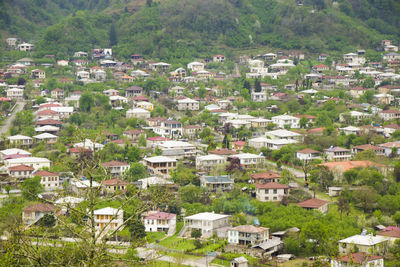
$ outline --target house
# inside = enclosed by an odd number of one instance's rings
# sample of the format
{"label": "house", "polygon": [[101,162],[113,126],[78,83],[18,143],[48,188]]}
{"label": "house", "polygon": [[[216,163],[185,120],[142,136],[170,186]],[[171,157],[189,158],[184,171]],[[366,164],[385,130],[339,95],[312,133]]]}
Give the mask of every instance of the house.
{"label": "house", "polygon": [[11,47],[16,47],[18,42],[18,38],[7,38],[6,41],[7,45]]}
{"label": "house", "polygon": [[236,227],[235,227],[228,230],[228,244],[240,245],[247,246],[251,245],[252,246],[265,242],[269,239],[269,228],[262,227],[250,225],[241,225]]}
{"label": "house", "polygon": [[380,156],[384,156],[385,154],[385,150],[383,147],[375,146],[370,144],[367,144],[363,145],[353,146],[352,151],[353,154],[356,154],[363,151],[369,150],[373,151],[376,155]]}
{"label": "house", "polygon": [[259,150],[264,147],[266,147],[272,150],[278,150],[284,146],[291,144],[298,143],[298,141],[290,139],[270,139],[263,137],[259,137],[255,138],[249,139],[249,146],[252,147],[257,148],[255,149]]}
{"label": "house", "polygon": [[151,114],[151,112],[142,108],[134,108],[126,111],[126,118],[133,118],[146,119],[150,118]]}
{"label": "house", "polygon": [[335,259],[331,259],[331,267],[384,267],[384,260],[382,256],[372,255],[370,255],[370,253],[361,252],[358,252],[336,258]]}
{"label": "house", "polygon": [[49,144],[53,144],[57,142],[58,138],[58,136],[48,133],[43,133],[33,136],[34,140],[35,138],[36,143],[38,143],[42,141],[45,143]]}
{"label": "house", "polygon": [[374,95],[375,100],[376,99],[378,104],[389,105],[393,103],[395,99],[395,97],[393,95],[384,93],[386,94],[378,94]]}
{"label": "house", "polygon": [[33,143],[33,139],[31,137],[20,135],[13,135],[15,136],[11,136],[7,137],[11,145],[23,146],[30,147]]}
{"label": "house", "polygon": [[161,135],[162,137],[175,138],[182,136],[183,132],[182,127],[182,123],[178,121],[172,120],[165,120],[160,123],[160,126],[153,127],[153,131],[157,134]]}
{"label": "house", "polygon": [[296,152],[296,158],[297,158],[303,161],[311,161],[315,159],[321,159],[321,153],[318,151],[311,149],[307,148]]}
{"label": "house", "polygon": [[297,206],[304,208],[302,209],[311,210],[317,210],[323,213],[327,213],[329,209],[329,205],[328,201],[313,198],[311,199],[310,199],[297,203]]}
{"label": "house", "polygon": [[86,139],[82,142],[81,142],[73,144],[74,149],[75,148],[78,148],[89,149],[93,151],[94,150],[95,152],[100,150],[104,148],[104,145],[99,143],[92,142],[91,140],[87,139]]}
{"label": "house", "polygon": [[236,141],[232,143],[232,148],[237,151],[241,151],[243,150],[245,145],[246,145],[246,142],[244,141],[238,140],[240,141]]}
{"label": "house", "polygon": [[165,72],[169,69],[171,65],[167,63],[161,62],[157,62],[159,63],[153,63],[149,64],[150,69],[154,71]]}
{"label": "house", "polygon": [[342,112],[339,116],[339,121],[341,122],[345,122],[349,123],[349,120],[354,119],[355,122],[359,122],[364,120],[365,119],[369,118],[373,115],[370,114],[357,111],[353,111],[355,110],[349,112],[343,113]]}
{"label": "house", "polygon": [[378,169],[378,170],[384,174],[387,172],[387,167],[386,165],[372,162],[370,161],[365,160],[361,161],[348,161],[328,162],[320,164],[320,166],[324,166],[328,168],[333,174],[336,179],[340,179],[342,176],[345,171],[355,168],[369,168],[373,167]]}
{"label": "house", "polygon": [[23,100],[24,98],[24,89],[18,88],[11,88],[6,90],[7,96],[9,98],[14,99],[18,101],[19,100]]}
{"label": "house", "polygon": [[128,184],[128,182],[119,179],[113,178],[115,179],[111,179],[102,181],[102,184],[105,192],[109,194],[114,194],[120,191],[125,191]]}
{"label": "house", "polygon": [[62,122],[58,120],[50,119],[43,119],[36,121],[35,125],[36,124],[38,126],[43,126],[48,125],[52,126],[59,127],[62,125]]}
{"label": "house", "polygon": [[142,215],[143,219],[143,223],[145,227],[145,231],[148,232],[164,232],[168,234],[168,235],[172,235],[175,233],[176,229],[176,220],[177,222],[176,214],[168,213],[166,212],[152,211],[145,214],[147,215]]}
{"label": "house", "polygon": [[120,177],[130,168],[130,164],[128,163],[117,161],[111,161],[109,162],[105,162],[101,164],[103,168],[107,169],[110,173],[112,176],[116,176]]}
{"label": "house", "polygon": [[32,177],[32,173],[33,173],[35,169],[29,166],[25,165],[18,165],[16,166],[8,167],[8,174],[10,177],[21,178],[28,178]]}
{"label": "house", "polygon": [[74,57],[78,58],[81,57],[88,57],[88,53],[87,52],[79,51],[80,52],[75,52],[74,55]]}
{"label": "house", "polygon": [[57,65],[63,67],[68,66],[69,65],[69,61],[67,60],[57,60]]}
{"label": "house", "polygon": [[214,192],[219,191],[229,191],[233,189],[233,187],[234,181],[230,179],[230,175],[221,175],[219,176],[201,176],[200,179],[200,183],[201,187],[204,187],[210,191]]}
{"label": "house", "polygon": [[251,119],[251,127],[258,129],[259,128],[264,129],[268,127],[268,125],[272,124],[272,120],[270,120],[263,118],[254,118],[256,119]]}
{"label": "house", "polygon": [[141,179],[138,180],[136,184],[138,188],[143,189],[147,189],[151,186],[162,186],[168,188],[176,186],[169,180],[171,179],[166,179],[161,177],[153,176],[154,177],[149,177]]}
{"label": "house", "polygon": [[135,85],[134,85],[132,86],[131,86],[127,88],[126,87],[125,93],[125,97],[129,98],[130,97],[134,97],[139,96],[143,94],[143,88]]}
{"label": "house", "polygon": [[1,150],[0,153],[0,161],[2,162],[7,159],[14,158],[26,157],[30,157],[31,155],[31,153],[27,151],[17,148],[12,148],[10,149]]}
{"label": "house", "polygon": [[195,138],[200,131],[201,131],[202,127],[198,125],[188,125],[183,127],[183,136],[189,138]]}
{"label": "house", "polygon": [[213,62],[221,62],[221,63],[225,61],[225,56],[223,55],[214,55],[213,58]]}
{"label": "house", "polygon": [[159,136],[154,136],[156,137],[148,137],[146,140],[146,146],[149,148],[154,148],[165,141],[167,141],[171,139]]}
{"label": "house", "polygon": [[55,208],[53,205],[45,203],[38,203],[24,208],[22,214],[22,220],[24,224],[31,225],[35,223],[41,219],[41,218],[47,214],[52,214],[55,212]]}
{"label": "house", "polygon": [[60,207],[60,211],[56,213],[58,213],[64,215],[68,213],[69,211],[69,209],[78,207],[78,205],[85,199],[81,198],[69,196],[65,196],[67,197],[63,197],[56,200],[55,203],[56,206]]}
{"label": "house", "polygon": [[65,95],[64,90],[59,88],[52,90],[51,93],[51,97],[55,99],[64,99]]}
{"label": "house", "polygon": [[234,258],[230,263],[230,267],[248,267],[248,261],[245,257],[241,256],[242,257]]}
{"label": "house", "polygon": [[129,138],[129,139],[137,141],[142,135],[145,137],[146,137],[146,132],[142,130],[132,129],[131,130],[127,130],[123,132],[123,136]]}
{"label": "house", "polygon": [[212,170],[212,169],[217,167],[218,165],[222,165],[226,164],[226,158],[222,156],[211,154],[209,155],[201,156],[197,156],[196,159],[196,168],[197,170],[208,171]]}
{"label": "house", "polygon": [[46,77],[46,72],[42,70],[38,69],[35,69],[31,71],[31,77],[34,79],[45,79]]}
{"label": "house", "polygon": [[153,112],[154,105],[152,103],[145,101],[138,101],[140,102],[136,102],[135,104],[137,108],[141,108],[151,112],[152,110]]}
{"label": "house", "polygon": [[237,158],[240,160],[240,164],[245,168],[254,168],[258,166],[263,164],[265,162],[265,158],[262,156],[254,154],[248,153],[243,153],[241,154],[232,155],[228,158]]}
{"label": "house", "polygon": [[203,71],[204,69],[204,64],[200,62],[189,62],[191,63],[187,64],[187,68],[193,72]]}
{"label": "house", "polygon": [[41,181],[40,182],[43,187],[45,191],[53,191],[59,189],[61,186],[60,175],[57,173],[47,171],[43,170],[41,170],[33,173],[34,176],[39,176],[41,177]]}
{"label": "house", "polygon": [[230,215],[226,215],[207,212],[202,212],[204,213],[200,213],[190,216],[184,217],[184,226],[190,231],[197,229],[201,231],[203,238],[208,238],[215,234],[219,237],[225,235],[227,228],[231,226],[229,220],[231,216]]}
{"label": "house", "polygon": [[251,95],[251,100],[254,102],[263,102],[268,100],[267,95],[265,92],[252,92]]}
{"label": "house", "polygon": [[280,173],[276,172],[269,171],[267,172],[259,173],[255,173],[250,175],[251,179],[250,181],[254,184],[261,184],[273,182],[277,183],[280,181],[281,175]]}
{"label": "house", "polygon": [[122,230],[123,222],[124,224],[123,215],[123,210],[108,207],[102,209],[94,210],[94,222],[96,231],[100,232],[101,231],[107,231],[105,232],[111,231]]}
{"label": "house", "polygon": [[18,44],[18,48],[20,51],[24,51],[28,52],[33,51],[34,47],[34,45],[29,43],[20,43],[22,44]]}
{"label": "house", "polygon": [[339,147],[331,147],[328,149],[324,149],[324,153],[327,155],[327,159],[331,161],[343,161],[350,160],[352,156],[351,154],[351,150]]}
{"label": "house", "polygon": [[210,151],[209,150],[209,154],[219,155],[224,157],[226,158],[232,155],[235,155],[239,153],[233,150],[222,148],[223,149],[218,149]]}
{"label": "house", "polygon": [[391,155],[392,153],[393,152],[397,150],[397,155],[400,155],[400,141],[396,141],[392,142],[388,142],[383,144],[379,144],[378,146],[384,148],[385,152],[384,152],[387,157]]}
{"label": "house", "polygon": [[312,67],[312,70],[316,73],[324,73],[322,72],[327,71],[329,70],[329,66],[322,64],[318,64],[320,65],[316,65]]}
{"label": "house", "polygon": [[95,189],[99,188],[100,186],[101,185],[97,182],[93,180],[91,184],[90,181],[86,179],[79,180],[74,178],[70,180],[70,185],[71,191],[78,195],[80,195],[82,196],[87,194],[87,192],[90,188]]}
{"label": "house", "polygon": [[164,156],[153,156],[155,157],[143,158],[144,164],[150,172],[156,175],[167,176],[169,175],[171,171],[176,169],[177,165],[177,161],[176,159]]}
{"label": "house", "polygon": [[389,226],[378,232],[377,235],[378,236],[382,236],[386,238],[389,242],[390,245],[392,245],[396,242],[395,241],[400,239],[400,227],[393,226]]}
{"label": "house", "polygon": [[356,249],[360,252],[369,254],[374,253],[386,253],[388,246],[388,241],[385,237],[381,236],[365,235],[355,235],[339,241],[339,254],[348,254],[352,252]]}
{"label": "house", "polygon": [[117,96],[119,95],[119,91],[114,89],[107,89],[109,90],[105,90],[104,89],[103,94],[110,97],[113,96]]}
{"label": "house", "polygon": [[177,159],[178,158],[192,157],[196,155],[197,151],[196,152],[196,147],[192,144],[188,142],[180,141],[168,140],[158,144],[157,147],[161,149],[162,151],[162,155],[167,156],[173,157]]}
{"label": "house", "polygon": [[348,127],[340,128],[338,129],[346,135],[349,135],[353,134],[358,136],[361,131],[361,129],[357,127],[351,126],[346,126]]}
{"label": "house", "polygon": [[400,110],[383,110],[378,113],[378,116],[384,120],[384,121],[396,119],[400,118]]}
{"label": "house", "polygon": [[288,196],[289,192],[289,187],[286,185],[274,182],[270,182],[268,183],[256,184],[256,199],[262,202],[277,202],[281,201],[284,197]]}
{"label": "house", "polygon": [[22,165],[26,165],[32,167],[36,170],[41,169],[45,167],[50,168],[51,162],[51,161],[46,158],[34,157],[23,157],[19,158],[13,158],[5,160],[4,159],[4,163],[5,167],[10,167]]}
{"label": "house", "polygon": [[199,107],[199,102],[195,100],[189,98],[185,98],[177,101],[178,105],[177,108],[179,111],[190,110],[199,110],[200,106]]}
{"label": "house", "polygon": [[283,129],[277,129],[279,130],[270,131],[265,133],[266,137],[268,137],[272,139],[285,140],[297,140],[297,141],[301,140],[302,136],[301,134]]}
{"label": "house", "polygon": [[273,123],[279,128],[283,129],[285,126],[291,128],[300,128],[299,124],[300,120],[301,119],[292,116],[286,115],[278,115],[280,116],[275,116],[271,118]]}

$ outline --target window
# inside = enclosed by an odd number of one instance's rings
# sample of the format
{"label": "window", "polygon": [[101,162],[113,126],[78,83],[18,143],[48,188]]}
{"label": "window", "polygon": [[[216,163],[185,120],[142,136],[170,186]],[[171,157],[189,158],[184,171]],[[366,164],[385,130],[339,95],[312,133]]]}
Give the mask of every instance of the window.
{"label": "window", "polygon": [[277,194],[277,189],[274,189],[273,192],[275,194]]}

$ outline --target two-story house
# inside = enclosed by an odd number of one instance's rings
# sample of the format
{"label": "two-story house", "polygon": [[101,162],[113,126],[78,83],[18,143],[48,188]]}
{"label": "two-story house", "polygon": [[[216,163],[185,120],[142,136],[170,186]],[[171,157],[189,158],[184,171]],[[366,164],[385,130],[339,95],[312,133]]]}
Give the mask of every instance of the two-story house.
{"label": "two-story house", "polygon": [[250,225],[242,225],[235,227],[228,230],[228,242],[229,244],[240,245],[248,246],[249,244],[252,246],[265,242],[269,239],[269,228],[261,227]]}
{"label": "two-story house", "polygon": [[222,165],[226,164],[226,158],[222,156],[211,154],[209,155],[201,156],[197,156],[196,159],[196,167],[198,170],[209,171],[214,168],[218,166],[218,165]]}
{"label": "two-story house", "polygon": [[117,161],[109,161],[111,162],[106,162],[102,163],[103,168],[107,169],[110,173],[112,176],[116,176],[120,177],[130,168],[130,164],[128,163]]}
{"label": "two-story house", "polygon": [[177,160],[173,158],[164,156],[153,156],[155,157],[143,158],[144,164],[146,166],[150,173],[157,175],[168,176],[172,170],[175,170],[177,166]]}
{"label": "two-story house", "polygon": [[146,232],[164,232],[168,234],[168,235],[172,235],[175,233],[176,229],[176,214],[155,211],[151,211],[146,214],[147,215],[142,216],[145,229]]}
{"label": "two-story house", "polygon": [[256,197],[259,201],[266,202],[277,202],[281,201],[284,197],[288,196],[289,192],[289,188],[287,185],[281,184],[274,182],[269,182],[271,183],[256,184]]}
{"label": "two-story house", "polygon": [[333,161],[345,161],[350,160],[352,156],[351,154],[351,150],[339,147],[332,147],[328,149],[324,149],[324,153],[326,154],[328,160]]}
{"label": "two-story house", "polygon": [[226,233],[226,228],[231,226],[229,219],[232,216],[228,215],[219,214],[208,212],[199,213],[191,216],[184,217],[184,227],[186,227],[189,233],[193,230],[196,229],[200,230],[203,238],[210,238],[213,234],[217,234],[217,236],[224,236]]}
{"label": "two-story house", "polygon": [[102,209],[94,210],[94,222],[96,231],[100,232],[101,231],[105,231],[105,232],[118,230],[122,230],[123,220],[123,210],[108,207]]}
{"label": "two-story house", "polygon": [[201,176],[200,179],[200,183],[201,187],[203,187],[209,190],[214,192],[219,191],[229,191],[233,189],[233,187],[234,181],[231,179],[229,175],[220,175],[218,176]]}

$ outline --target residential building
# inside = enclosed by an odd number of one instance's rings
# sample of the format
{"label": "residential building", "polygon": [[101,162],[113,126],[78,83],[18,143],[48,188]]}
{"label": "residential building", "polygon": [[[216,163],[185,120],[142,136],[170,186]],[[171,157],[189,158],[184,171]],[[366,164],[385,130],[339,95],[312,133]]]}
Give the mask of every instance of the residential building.
{"label": "residential building", "polygon": [[300,120],[301,119],[292,116],[286,115],[282,115],[278,116],[275,116],[271,118],[273,123],[279,128],[283,129],[285,126],[291,128],[300,128],[299,124]]}
{"label": "residential building", "polygon": [[213,62],[221,62],[221,63],[225,61],[225,56],[223,55],[214,55],[213,58]]}
{"label": "residential building", "polygon": [[225,157],[213,154],[209,154],[211,155],[199,156],[197,156],[196,159],[196,169],[199,170],[205,171],[209,171],[215,168],[219,165],[225,165],[226,163],[226,159]]}
{"label": "residential building", "polygon": [[197,125],[186,125],[188,126],[183,126],[183,136],[191,139],[196,137],[200,132],[202,128],[201,126]]}
{"label": "residential building", "polygon": [[188,64],[187,63],[187,68],[191,70],[193,72],[203,71],[204,69],[204,63],[198,62],[192,62]]}
{"label": "residential building", "polygon": [[345,172],[351,169],[358,168],[372,168],[370,167],[376,168],[380,172],[385,175],[387,172],[388,168],[386,165],[366,160],[361,160],[363,161],[346,161],[326,162],[319,165],[324,166],[328,168],[333,174],[336,180],[337,179],[341,179],[344,172]]}
{"label": "residential building", "polygon": [[147,213],[147,214],[143,216],[142,215],[146,233],[147,232],[164,232],[169,235],[173,235],[175,233],[176,229],[176,214],[168,213],[166,212],[152,211]]}
{"label": "residential building", "polygon": [[307,148],[296,152],[296,158],[297,158],[304,161],[311,161],[315,159],[321,159],[321,152],[311,149]]}
{"label": "residential building", "polygon": [[280,181],[281,175],[280,173],[276,172],[269,171],[267,172],[259,173],[255,173],[250,175],[251,179],[251,182],[254,184],[261,184],[273,182],[277,183]]}
{"label": "residential building", "polygon": [[48,133],[44,133],[33,136],[33,137],[36,143],[42,142],[42,141],[47,144],[53,144],[57,142],[58,136]]}
{"label": "residential building", "polygon": [[243,167],[248,168],[253,168],[263,164],[265,162],[265,158],[262,156],[254,154],[248,153],[241,153],[243,154],[238,154],[230,156],[230,158],[238,158],[240,161],[240,163]]}
{"label": "residential building", "polygon": [[267,100],[267,94],[264,92],[252,92],[251,95],[251,100],[254,102],[263,102]]}
{"label": "residential building", "polygon": [[382,256],[372,255],[370,255],[370,253],[361,252],[358,252],[347,255],[346,255],[332,259],[331,260],[331,267],[384,267],[384,260]]}
{"label": "residential building", "polygon": [[272,124],[272,120],[267,119],[263,118],[256,118],[251,120],[251,127],[258,129],[259,128],[264,129],[268,127],[268,125]]}
{"label": "residential building", "polygon": [[6,138],[10,141],[11,146],[12,145],[21,146],[30,147],[33,143],[33,139],[31,137],[20,135],[13,135],[15,136],[10,136]]}
{"label": "residential building", "polygon": [[369,150],[373,151],[376,155],[380,156],[384,156],[385,154],[385,149],[382,147],[376,146],[369,144],[366,144],[364,145],[353,146],[352,149],[352,153],[355,154],[356,154],[363,151]]}
{"label": "residential building", "polygon": [[123,136],[132,140],[136,141],[143,135],[145,138],[146,136],[146,132],[144,130],[130,129],[132,130],[127,130],[123,132]]}
{"label": "residential building", "polygon": [[249,146],[253,147],[259,150],[264,147],[268,148],[272,150],[278,150],[287,145],[292,144],[298,143],[298,141],[290,139],[270,139],[263,137],[257,137],[259,138],[255,138],[249,139]]}
{"label": "residential building", "polygon": [[383,110],[379,112],[378,115],[380,117],[385,121],[396,119],[400,118],[400,110]]}
{"label": "residential building", "polygon": [[176,169],[177,165],[177,160],[173,158],[164,156],[153,156],[155,157],[143,158],[144,164],[150,172],[156,175],[168,176],[170,173],[170,171]]}
{"label": "residential building", "polygon": [[125,96],[128,98],[130,97],[134,97],[139,96],[143,94],[143,88],[135,85],[134,85],[132,86],[131,86],[127,88],[126,88],[125,92]]}
{"label": "residential building", "polygon": [[168,188],[175,186],[170,180],[171,179],[161,178],[163,177],[152,176],[154,177],[149,177],[141,179],[138,180],[136,184],[137,187],[141,189],[147,189],[151,186],[162,186]]}
{"label": "residential building", "polygon": [[302,139],[302,135],[298,133],[290,131],[283,129],[279,129],[277,130],[269,131],[265,133],[265,136],[270,138],[271,139],[287,139],[300,141]]}
{"label": "residential building", "polygon": [[55,212],[55,208],[53,205],[44,203],[38,203],[24,208],[22,214],[22,220],[24,224],[31,225],[35,223],[41,219],[44,215],[48,214],[52,214]]}
{"label": "residential building", "polygon": [[123,220],[123,210],[108,207],[102,209],[94,210],[94,222],[96,231],[104,231],[108,232],[109,231],[122,230]]}
{"label": "residential building", "polygon": [[16,148],[12,148],[10,149],[1,150],[0,153],[0,161],[2,162],[7,159],[14,158],[26,157],[30,157],[31,155],[31,153],[22,149]]}
{"label": "residential building", "polygon": [[34,45],[29,43],[20,43],[22,44],[18,44],[18,48],[20,51],[24,51],[28,52],[33,51],[34,47]]}
{"label": "residential building", "polygon": [[8,167],[8,174],[10,177],[19,178],[31,178],[32,176],[32,174],[35,169],[29,166],[25,165],[18,165],[16,166]]}
{"label": "residential building", "polygon": [[31,71],[31,77],[34,79],[45,79],[46,77],[46,72],[42,70],[38,69],[35,69]]}
{"label": "residential building", "polygon": [[297,206],[304,208],[302,209],[311,210],[317,210],[323,213],[327,213],[329,210],[329,205],[328,201],[313,198],[311,199],[310,199],[297,203]]}
{"label": "residential building", "polygon": [[108,170],[112,176],[115,176],[120,177],[130,168],[130,164],[128,163],[117,161],[109,161],[111,162],[106,162],[102,163],[102,167]]}
{"label": "residential building", "polygon": [[231,261],[230,263],[230,267],[248,267],[248,261],[245,257],[241,256],[241,257],[236,258]]}
{"label": "residential building", "polygon": [[195,156],[197,152],[196,147],[192,144],[188,142],[180,141],[168,140],[158,144],[157,147],[161,149],[162,151],[162,155],[165,156],[173,157],[177,159],[182,158],[186,158]]}
{"label": "residential building", "polygon": [[187,230],[191,231],[198,228],[201,232],[203,238],[210,238],[213,234],[217,234],[217,236],[225,235],[227,228],[231,226],[229,219],[230,219],[231,215],[226,215],[207,212],[202,212],[204,213],[200,213],[190,216],[184,217],[184,226]]}
{"label": "residential building", "polygon": [[78,195],[82,196],[86,195],[89,188],[96,189],[100,187],[100,185],[98,182],[94,181],[93,180],[91,184],[90,181],[86,179],[79,180],[74,178],[70,180],[70,187],[72,191],[73,192]]}
{"label": "residential building", "polygon": [[348,254],[352,252],[356,249],[360,252],[363,252],[368,254],[375,253],[385,253],[388,248],[388,241],[385,237],[381,236],[365,235],[356,235],[343,239],[339,241],[339,253],[344,254]]}
{"label": "residential building", "polygon": [[60,175],[57,173],[41,170],[40,171],[36,171],[33,175],[35,176],[39,176],[41,177],[41,181],[40,182],[43,187],[45,191],[53,191],[58,189],[61,188],[62,185],[60,179]]}
{"label": "residential building", "polygon": [[233,189],[233,187],[234,181],[232,180],[231,179],[229,175],[222,175],[218,176],[201,176],[200,179],[200,184],[201,186],[206,188],[209,190],[214,192],[219,191],[229,191]]}
{"label": "residential building", "polygon": [[181,122],[173,120],[166,120],[161,122],[160,126],[157,126],[153,127],[153,131],[157,134],[161,135],[162,137],[175,138],[181,137],[183,133],[182,124]]}
{"label": "residential building", "polygon": [[45,168],[50,168],[51,162],[51,161],[46,158],[34,157],[24,157],[20,158],[15,158],[4,160],[4,165],[7,167],[11,167],[21,165],[26,165],[32,167],[36,170],[37,170],[47,167]]}
{"label": "residential building", "polygon": [[328,149],[324,149],[324,153],[326,154],[328,160],[333,161],[343,161],[350,160],[352,156],[351,154],[351,150],[339,147],[332,147]]}
{"label": "residential building", "polygon": [[111,179],[102,181],[103,188],[104,192],[110,194],[114,194],[118,192],[123,192],[125,191],[128,184],[128,182],[119,179],[113,178],[115,179]]}
{"label": "residential building", "polygon": [[281,201],[284,197],[288,196],[289,192],[289,187],[286,185],[274,182],[269,182],[271,183],[256,184],[256,199],[263,202],[277,202]]}
{"label": "residential building", "polygon": [[9,98],[14,99],[18,101],[19,100],[23,100],[24,98],[24,89],[18,88],[11,88],[6,90],[7,96]]}
{"label": "residential building", "polygon": [[180,111],[188,110],[192,110],[196,111],[199,110],[200,106],[199,107],[199,102],[195,100],[189,98],[185,98],[177,101],[178,104],[177,109]]}
{"label": "residential building", "polygon": [[151,112],[152,110],[153,112],[154,105],[151,103],[147,101],[139,101],[135,103],[135,104],[137,108],[141,108]]}
{"label": "residential building", "polygon": [[262,227],[250,225],[241,225],[236,227],[235,227],[228,230],[228,244],[240,245],[247,246],[251,245],[252,246],[265,242],[269,239],[269,228]]}
{"label": "residential building", "polygon": [[133,118],[146,119],[150,118],[151,114],[151,112],[142,108],[134,108],[126,111],[126,118]]}

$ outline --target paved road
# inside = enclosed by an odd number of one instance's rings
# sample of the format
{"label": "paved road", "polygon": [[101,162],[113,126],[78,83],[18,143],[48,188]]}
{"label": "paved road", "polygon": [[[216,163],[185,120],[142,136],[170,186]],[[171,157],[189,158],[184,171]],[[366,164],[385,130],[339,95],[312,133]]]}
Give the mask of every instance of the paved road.
{"label": "paved road", "polygon": [[17,112],[21,111],[25,105],[27,103],[25,102],[17,102],[17,106],[16,107],[13,111],[11,115],[12,116],[8,116],[4,123],[1,127],[0,131],[0,135],[3,134],[7,134],[9,129],[10,129],[11,125],[15,118]]}

